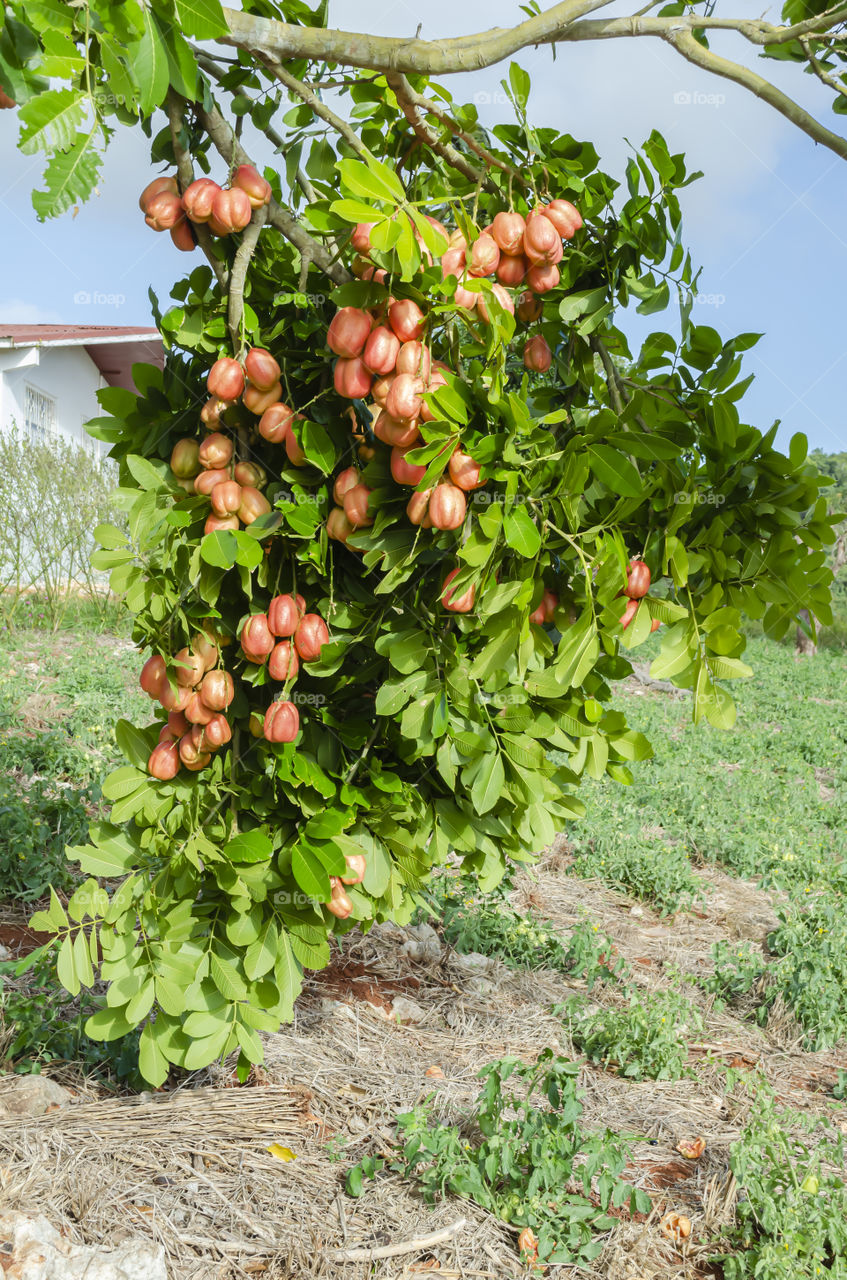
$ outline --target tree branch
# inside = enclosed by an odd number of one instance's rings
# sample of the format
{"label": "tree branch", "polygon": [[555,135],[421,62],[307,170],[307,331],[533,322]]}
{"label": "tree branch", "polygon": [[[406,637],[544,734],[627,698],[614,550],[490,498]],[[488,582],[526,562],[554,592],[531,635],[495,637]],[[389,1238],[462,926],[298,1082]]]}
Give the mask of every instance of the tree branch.
{"label": "tree branch", "polygon": [[680,54],[695,65],[742,86],[773,107],[815,141],[827,147],[843,159],[847,159],[847,139],[829,130],[796,102],[751,69],[727,59],[703,47],[689,31],[666,34],[666,39]]}
{"label": "tree branch", "polygon": [[[345,268],[338,262],[334,261],[328,250],[310,235],[291,214],[272,199],[267,210],[267,220],[274,226],[303,254],[336,283],[345,283],[350,278]],[[199,115],[205,129],[216,149],[228,165],[252,164],[250,157],[241,145],[234,132],[217,108],[213,106],[209,111],[199,107]]]}
{"label": "tree branch", "polygon": [[[170,88],[166,100],[166,106],[180,190],[184,192],[194,179],[194,170],[191,155],[182,144],[180,136],[184,122],[185,102]],[[206,225],[191,223],[192,229],[198,245],[210,264],[221,288],[226,288],[226,272],[223,264],[214,251],[214,243],[211,233]]]}
{"label": "tree branch", "polygon": [[244,231],[234,259],[229,278],[228,303],[228,327],[235,357],[240,358],[243,344],[241,332],[244,304],[244,290],[248,268],[257,244],[261,228],[265,223],[268,211],[266,205],[254,211],[251,221]]}
{"label": "tree branch", "polygon": [[257,51],[257,56],[274,76],[292,92],[296,94],[315,114],[337,132],[357,154],[365,154],[367,150],[361,140],[348,123],[335,113],[320,99],[312,88],[295,77],[274,58],[266,56]]}
{"label": "tree branch", "polygon": [[619,417],[624,411],[625,405],[621,393],[621,389],[618,379],[618,371],[610,354],[604,343],[594,335],[590,340],[590,345],[593,351],[599,356],[605,372],[607,385],[614,410]]}
{"label": "tree branch", "polygon": [[271,58],[276,63],[303,58],[395,74],[450,74],[477,70],[495,64],[525,48],[567,42],[641,36],[661,37],[690,62],[719,77],[733,81],[763,100],[817,142],[847,159],[847,140],[827,128],[769,81],[742,65],[715,54],[698,43],[693,33],[708,30],[733,31],[759,47],[783,45],[810,35],[824,33],[847,21],[847,5],[842,3],[801,22],[786,27],[759,20],[717,18],[707,14],[649,18],[643,9],[630,17],[580,21],[584,15],[608,5],[612,0],[563,0],[545,12],[537,14],[509,29],[497,28],[474,35],[436,41],[412,40],[292,25],[225,8],[229,32],[222,42],[247,50],[263,61]]}
{"label": "tree branch", "polygon": [[717,18],[705,15],[646,18],[640,15],[579,24],[583,31],[592,28],[591,33],[575,37],[569,34],[580,17],[608,5],[612,0],[565,0],[548,10],[507,29],[498,28],[472,35],[434,41],[388,37],[292,25],[225,8],[229,33],[221,42],[286,61],[302,58],[379,71],[435,75],[474,71],[497,63],[529,46],[550,45],[568,39],[596,39],[625,34],[663,36],[670,31],[719,29],[738,32],[751,42],[761,46],[787,43],[809,33],[825,31],[847,19],[847,4],[841,3],[820,14],[787,27],[758,20]]}
{"label": "tree branch", "polygon": [[[192,50],[200,67],[215,79],[216,83],[222,84],[225,72],[218,62],[196,46],[192,45]],[[317,202],[318,197],[302,166],[298,166],[296,177],[297,182],[309,203]],[[260,129],[283,157],[289,148],[280,134],[268,123]],[[245,93],[242,87],[241,94]]]}
{"label": "tree branch", "polygon": [[799,40],[814,74],[826,85],[839,94],[847,97],[847,85],[841,83],[828,73],[812,51],[811,44],[807,38],[803,37]]}
{"label": "tree branch", "polygon": [[420,114],[420,110],[429,111],[427,99],[415,93],[405,76],[396,72],[387,72],[386,80],[396,97],[403,114],[422,143],[445,160],[452,168],[461,173],[476,185],[480,184],[492,194],[499,194],[499,189],[483,170],[478,170],[450,143],[442,141],[436,130],[432,128]]}
{"label": "tree branch", "polygon": [[564,0],[548,11],[537,15],[509,29],[496,28],[479,34],[438,41],[387,37],[292,25],[226,8],[224,12],[230,34],[221,38],[222,42],[246,49],[258,56],[269,55],[282,62],[303,58],[386,72],[395,71],[436,75],[475,70],[497,63],[526,46],[554,43],[568,25],[584,14],[606,6],[611,0]]}
{"label": "tree branch", "polygon": [[[442,105],[416,92],[405,78],[397,72],[396,79],[402,82],[404,93],[412,103],[425,113],[435,116],[456,136],[460,138],[489,168],[498,168],[504,172],[514,181],[525,187],[529,185],[522,173],[507,162],[494,155],[476,141],[473,135],[462,129]],[[391,72],[386,77],[393,89]]]}

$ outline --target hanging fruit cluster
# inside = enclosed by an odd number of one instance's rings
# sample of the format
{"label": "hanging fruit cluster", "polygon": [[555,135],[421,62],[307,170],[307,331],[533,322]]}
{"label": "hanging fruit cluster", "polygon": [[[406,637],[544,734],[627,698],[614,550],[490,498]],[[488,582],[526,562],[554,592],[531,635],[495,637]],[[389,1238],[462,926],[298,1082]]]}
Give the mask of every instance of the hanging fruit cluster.
{"label": "hanging fruit cluster", "polygon": [[173,655],[174,681],[170,679],[165,658],[158,654],[151,656],[143,666],[140,677],[141,688],[153,700],[157,700],[168,713],[167,721],[160,731],[159,740],[148,761],[148,772],[160,781],[175,778],[182,764],[195,773],[210,763],[212,752],[230,742],[232,734],[226,712],[233,701],[234,685],[232,676],[218,665],[221,656],[218,641],[202,631],[194,637],[191,644]]}
{"label": "hanging fruit cluster", "polygon": [[268,204],[271,198],[271,187],[252,165],[243,164],[235,169],[229,185],[224,187],[207,177],[195,179],[180,196],[177,179],[170,175],[163,175],[153,180],[144,190],[139,199],[139,206],[149,227],[158,232],[169,231],[174,245],[182,251],[192,251],[197,243],[192,227],[205,224],[215,236],[222,237],[244,230],[251,220],[254,210]]}

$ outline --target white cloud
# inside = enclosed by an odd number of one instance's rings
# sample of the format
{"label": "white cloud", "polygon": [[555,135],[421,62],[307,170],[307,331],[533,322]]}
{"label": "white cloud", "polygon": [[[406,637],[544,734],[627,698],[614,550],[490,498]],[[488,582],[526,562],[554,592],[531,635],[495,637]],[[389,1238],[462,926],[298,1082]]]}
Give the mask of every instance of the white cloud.
{"label": "white cloud", "polygon": [[26,301],[16,298],[6,300],[0,300],[0,323],[9,324],[55,324],[61,322],[61,317],[55,310],[43,308],[31,301]]}

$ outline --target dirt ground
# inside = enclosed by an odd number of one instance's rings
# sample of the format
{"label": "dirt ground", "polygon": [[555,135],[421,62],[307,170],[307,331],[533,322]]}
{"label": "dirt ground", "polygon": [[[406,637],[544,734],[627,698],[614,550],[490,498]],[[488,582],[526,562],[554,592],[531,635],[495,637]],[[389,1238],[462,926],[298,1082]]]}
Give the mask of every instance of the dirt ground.
{"label": "dirt ground", "polygon": [[[244,1088],[235,1087],[230,1063],[199,1073],[175,1091],[124,1099],[105,1098],[73,1073],[57,1077],[77,1090],[77,1104],[30,1122],[0,1121],[0,1199],[9,1208],[36,1208],[77,1241],[104,1242],[142,1233],[164,1244],[171,1280],[226,1280],[249,1276],[361,1280],[365,1277],[505,1277],[522,1275],[514,1229],[455,1196],[430,1209],[411,1183],[388,1171],[369,1184],[360,1200],[344,1194],[345,1171],[366,1154],[390,1154],[396,1116],[434,1092],[438,1116],[458,1122],[466,1115],[478,1090],[477,1072],[488,1063],[511,1053],[531,1062],[546,1045],[577,1058],[562,1022],[550,1009],[586,986],[550,970],[514,971],[494,960],[463,957],[444,946],[440,955],[416,960],[407,931],[385,924],[366,937],[348,935],[328,971],[310,976],[290,1027],[266,1038],[266,1063]],[[710,1275],[707,1241],[731,1219],[736,1193],[727,1154],[744,1121],[744,1104],[728,1094],[718,1064],[763,1071],[781,1101],[799,1109],[823,1110],[844,1055],[801,1052],[797,1028],[788,1017],[772,1019],[767,1031],[717,1011],[693,985],[688,994],[701,1005],[707,1033],[687,1047],[694,1074],[676,1082],[634,1082],[593,1066],[581,1069],[586,1126],[611,1129],[635,1140],[626,1178],[651,1194],[651,1215],[622,1215],[593,1268],[552,1267],[552,1275],[610,1280],[693,1280]],[[636,984],[658,989],[671,971],[694,975],[708,971],[710,946],[720,938],[761,941],[775,922],[770,895],[713,869],[700,873],[707,898],[703,909],[670,920],[603,886],[569,876],[566,845],[517,881],[514,905],[527,904],[563,932],[587,916],[612,937]],[[343,1259],[343,1251],[406,1244],[457,1225],[443,1244],[417,1246],[397,1257],[364,1261]],[[658,1222],[669,1209],[689,1215],[693,1233],[681,1247],[663,1239]],[[706,1153],[696,1162],[681,1159],[676,1143],[695,1134],[706,1138]],[[590,993],[597,1004],[621,999],[611,984]],[[273,1143],[289,1150],[282,1160],[267,1150]]]}

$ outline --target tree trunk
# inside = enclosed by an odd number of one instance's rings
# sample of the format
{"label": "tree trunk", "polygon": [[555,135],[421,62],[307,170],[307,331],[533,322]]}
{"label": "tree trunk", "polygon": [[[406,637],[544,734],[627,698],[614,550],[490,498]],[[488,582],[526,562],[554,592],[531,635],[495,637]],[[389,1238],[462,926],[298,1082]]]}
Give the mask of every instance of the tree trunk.
{"label": "tree trunk", "polygon": [[[815,656],[818,651],[818,647],[800,624],[796,630],[795,653],[796,657]],[[800,616],[807,626],[811,626],[811,619],[809,611],[806,608],[800,611]]]}

